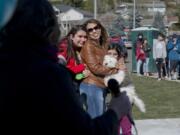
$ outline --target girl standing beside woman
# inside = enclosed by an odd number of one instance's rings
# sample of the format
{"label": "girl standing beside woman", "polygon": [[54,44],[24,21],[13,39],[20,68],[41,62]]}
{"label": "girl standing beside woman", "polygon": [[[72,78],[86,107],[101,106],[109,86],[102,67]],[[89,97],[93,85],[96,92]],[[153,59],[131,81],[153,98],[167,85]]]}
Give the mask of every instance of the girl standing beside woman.
{"label": "girl standing beside woman", "polygon": [[86,64],[86,67],[90,72],[89,76],[82,80],[84,81],[80,84],[80,93],[85,93],[87,96],[87,104],[88,106],[87,111],[93,119],[94,118],[98,116],[99,116],[104,112],[105,108],[104,98],[105,90],[104,80],[103,80],[105,76],[111,74],[116,73],[118,72],[118,68],[110,68],[103,66],[103,61],[104,57],[107,52],[108,44],[108,37],[107,33],[105,29],[98,20],[92,19],[91,19],[84,23],[84,24],[87,31],[88,38],[85,44],[82,48],[81,53],[81,58],[83,63]]}
{"label": "girl standing beside woman", "polygon": [[[58,47],[59,49],[58,55],[59,61],[62,64],[66,65],[66,66],[70,71],[72,74],[74,82],[74,84],[76,87],[77,92],[79,92],[79,85],[82,79],[83,78],[87,76],[88,76],[88,72],[86,69],[86,65],[81,62],[80,53],[81,49],[85,43],[87,39],[86,29],[81,25],[77,25],[73,27],[72,28],[69,32],[60,42]],[[81,78],[78,78],[78,75],[82,74]]]}

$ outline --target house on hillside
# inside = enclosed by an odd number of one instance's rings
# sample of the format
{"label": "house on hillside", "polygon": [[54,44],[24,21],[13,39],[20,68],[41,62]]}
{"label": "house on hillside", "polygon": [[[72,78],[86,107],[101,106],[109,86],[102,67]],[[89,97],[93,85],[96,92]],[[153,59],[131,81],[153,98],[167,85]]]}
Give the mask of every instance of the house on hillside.
{"label": "house on hillside", "polygon": [[81,10],[67,5],[59,4],[54,5],[55,9],[58,10],[59,15],[55,15],[58,17],[58,22],[60,26],[61,32],[62,30],[62,35],[63,35],[67,34],[69,30],[70,30],[72,26],[77,24],[81,24],[88,19],[93,18],[93,14],[86,11]]}
{"label": "house on hillside", "polygon": [[[143,15],[146,14],[144,15],[148,14],[152,15],[156,12],[159,12],[163,14],[164,15],[166,11],[166,6],[165,2],[161,1],[156,1],[152,2],[140,3],[136,4],[136,10],[140,12],[141,13],[143,13]],[[125,7],[128,7],[129,10],[132,10],[134,6],[134,4],[132,3],[124,3],[122,4],[127,6]]]}
{"label": "house on hillside", "polygon": [[159,3],[152,2],[154,3],[145,4],[142,6],[147,7],[148,12],[154,14],[152,13],[159,12],[164,15],[166,11],[166,6],[164,2],[157,2]]}

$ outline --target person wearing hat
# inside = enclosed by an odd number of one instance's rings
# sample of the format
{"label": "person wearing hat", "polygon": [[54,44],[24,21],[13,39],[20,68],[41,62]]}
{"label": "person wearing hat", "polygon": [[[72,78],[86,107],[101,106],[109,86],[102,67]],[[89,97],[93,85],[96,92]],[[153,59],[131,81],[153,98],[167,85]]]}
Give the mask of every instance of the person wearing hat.
{"label": "person wearing hat", "polygon": [[175,80],[177,79],[177,67],[180,55],[180,43],[178,43],[177,36],[178,35],[174,34],[172,35],[172,39],[169,43],[168,41],[167,48],[168,56],[170,63],[170,71],[169,69],[170,73],[170,79]]}

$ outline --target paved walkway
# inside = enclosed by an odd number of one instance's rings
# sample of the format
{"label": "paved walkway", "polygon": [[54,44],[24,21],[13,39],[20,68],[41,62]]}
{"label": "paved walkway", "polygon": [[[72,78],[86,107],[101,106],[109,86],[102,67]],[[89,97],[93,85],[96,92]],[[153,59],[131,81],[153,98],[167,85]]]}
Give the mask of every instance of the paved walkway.
{"label": "paved walkway", "polygon": [[156,119],[140,120],[135,120],[136,126],[138,130],[138,135],[180,135],[180,118],[175,118],[177,119]]}

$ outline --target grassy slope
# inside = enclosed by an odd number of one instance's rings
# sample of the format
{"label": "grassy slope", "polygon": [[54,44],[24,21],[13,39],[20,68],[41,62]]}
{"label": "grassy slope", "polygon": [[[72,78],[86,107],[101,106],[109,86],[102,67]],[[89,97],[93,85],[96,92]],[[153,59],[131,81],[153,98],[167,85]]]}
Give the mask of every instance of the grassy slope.
{"label": "grassy slope", "polygon": [[134,75],[132,75],[132,78],[136,87],[137,92],[139,96],[139,97],[143,99],[146,105],[147,112],[144,114],[139,111],[134,105],[133,110],[133,112],[135,119],[141,119],[160,118],[173,118],[180,117],[180,83],[176,82],[161,80],[163,81],[157,81],[157,79],[144,77],[138,77]]}

